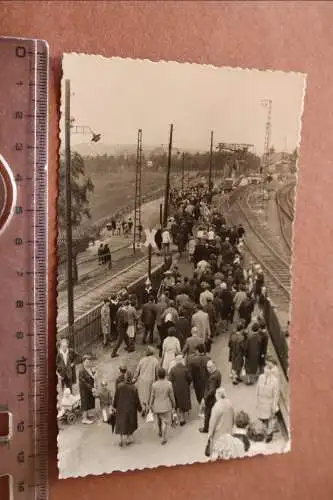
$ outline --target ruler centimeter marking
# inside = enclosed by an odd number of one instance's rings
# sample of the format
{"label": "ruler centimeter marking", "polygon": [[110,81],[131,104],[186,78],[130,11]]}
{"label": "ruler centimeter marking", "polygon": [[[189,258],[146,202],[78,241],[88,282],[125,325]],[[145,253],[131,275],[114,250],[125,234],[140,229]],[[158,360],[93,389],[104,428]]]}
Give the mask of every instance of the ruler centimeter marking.
{"label": "ruler centimeter marking", "polygon": [[[1,326],[0,331],[0,410],[10,414],[10,435],[0,441],[0,475],[10,475],[11,500],[46,500],[48,487],[48,426],[47,377],[47,169],[48,125],[48,48],[47,43],[39,40],[4,38],[0,40],[0,57],[2,72],[0,84],[0,155],[2,183],[6,186],[2,191],[7,200],[0,209],[1,217],[7,217],[7,225],[0,234],[0,267],[2,282],[0,297]],[[7,184],[6,169],[15,181],[13,191]],[[12,217],[8,219],[8,206],[11,202]]]}

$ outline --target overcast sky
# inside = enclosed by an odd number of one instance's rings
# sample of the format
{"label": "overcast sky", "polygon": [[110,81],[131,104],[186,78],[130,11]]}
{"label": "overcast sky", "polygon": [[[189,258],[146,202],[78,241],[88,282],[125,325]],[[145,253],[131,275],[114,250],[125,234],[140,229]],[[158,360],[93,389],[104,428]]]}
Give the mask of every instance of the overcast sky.
{"label": "overcast sky", "polygon": [[[64,78],[71,79],[71,114],[79,125],[88,125],[95,131],[102,134],[101,144],[136,144],[137,128],[143,129],[143,144],[156,145],[167,144],[170,123],[174,123],[174,148],[209,150],[210,130],[214,130],[214,142],[232,142],[253,144],[258,153],[263,153],[267,115],[267,107],[262,106],[261,99],[272,99],[272,123],[271,144],[278,150],[292,151],[299,143],[305,76],[297,73],[234,69],[172,62],[151,62],[147,60],[137,60],[114,58],[107,59],[98,56],[70,54],[64,56],[63,63]],[[75,145],[86,141],[85,137],[73,134],[72,141]]]}

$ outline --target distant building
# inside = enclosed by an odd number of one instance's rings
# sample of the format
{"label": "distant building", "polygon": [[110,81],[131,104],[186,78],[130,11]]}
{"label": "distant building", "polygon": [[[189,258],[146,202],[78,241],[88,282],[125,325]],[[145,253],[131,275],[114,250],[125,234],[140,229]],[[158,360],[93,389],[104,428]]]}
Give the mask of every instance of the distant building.
{"label": "distant building", "polygon": [[286,161],[282,161],[280,162],[275,164],[274,173],[280,175],[287,175],[290,171],[290,163]]}

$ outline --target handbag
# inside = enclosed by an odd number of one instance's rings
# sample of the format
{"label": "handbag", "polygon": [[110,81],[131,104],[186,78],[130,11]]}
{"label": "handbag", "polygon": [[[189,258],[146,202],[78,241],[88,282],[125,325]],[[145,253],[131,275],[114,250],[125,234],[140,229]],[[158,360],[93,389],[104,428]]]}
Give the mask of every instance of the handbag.
{"label": "handbag", "polygon": [[178,416],[176,411],[173,411],[172,414],[172,427],[176,427],[178,425],[179,421]]}
{"label": "handbag", "polygon": [[112,433],[114,432],[116,421],[116,412],[114,411],[112,411],[108,418],[107,423],[110,425],[112,429]]}
{"label": "handbag", "polygon": [[151,410],[149,410],[146,417],[146,423],[149,423],[154,422],[154,416]]}
{"label": "handbag", "polygon": [[212,440],[208,439],[205,449],[205,455],[206,457],[210,457],[211,453],[211,441]]}

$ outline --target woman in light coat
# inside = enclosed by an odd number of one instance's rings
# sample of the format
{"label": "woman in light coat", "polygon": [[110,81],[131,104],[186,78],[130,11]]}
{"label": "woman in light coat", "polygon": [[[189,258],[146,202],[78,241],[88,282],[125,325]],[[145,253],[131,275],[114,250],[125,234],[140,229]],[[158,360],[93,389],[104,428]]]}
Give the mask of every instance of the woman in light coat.
{"label": "woman in light coat", "polygon": [[166,444],[167,440],[166,437],[168,428],[172,426],[172,412],[175,408],[176,404],[172,384],[169,380],[166,379],[166,373],[165,369],[161,368],[158,371],[158,380],[153,384],[151,393],[150,408],[154,414],[157,420],[158,433],[161,440],[162,445]]}
{"label": "woman in light coat", "polygon": [[169,328],[167,337],[164,339],[162,347],[162,366],[168,374],[170,367],[175,360],[176,355],[181,354],[181,349],[179,340],[177,337],[177,333],[175,327]]}
{"label": "woman in light coat", "polygon": [[232,434],[234,423],[234,410],[231,401],[226,396],[224,388],[220,387],[215,392],[216,401],[212,409],[209,425],[208,438],[210,443],[211,455],[214,460],[221,455],[221,453],[225,446],[225,439]]}
{"label": "woman in light coat", "polygon": [[142,415],[145,416],[147,412],[151,396],[152,385],[156,381],[157,377],[158,363],[159,365],[158,359],[154,355],[154,349],[150,346],[148,346],[145,356],[139,361],[135,374],[134,381],[136,382],[136,386],[138,390],[139,397],[142,408]]}
{"label": "woman in light coat", "polygon": [[[259,376],[257,387],[257,416],[264,424],[269,432],[270,425],[278,410],[279,394],[279,382],[274,372],[274,366],[271,361],[267,361],[264,369],[264,373]],[[271,436],[267,439],[270,440]]]}

